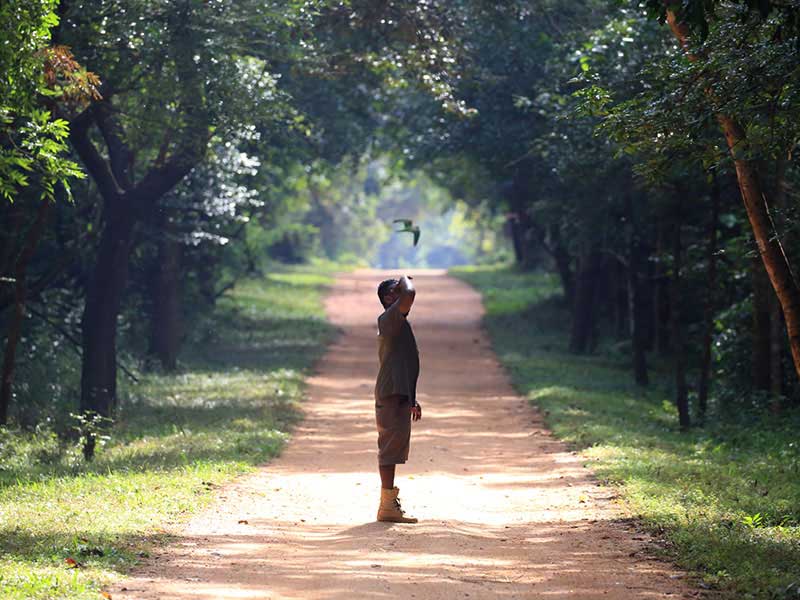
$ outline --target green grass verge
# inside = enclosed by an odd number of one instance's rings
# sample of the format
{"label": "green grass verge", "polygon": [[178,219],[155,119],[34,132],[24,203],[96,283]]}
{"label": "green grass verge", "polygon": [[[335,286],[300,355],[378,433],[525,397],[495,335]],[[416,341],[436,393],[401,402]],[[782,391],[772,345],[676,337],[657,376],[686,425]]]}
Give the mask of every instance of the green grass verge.
{"label": "green grass verge", "polygon": [[800,581],[800,455],[800,414],[785,414],[779,418],[752,416],[682,433],[677,430],[677,418],[666,381],[644,389],[634,386],[627,358],[609,346],[592,356],[573,356],[566,351],[568,318],[556,279],[549,275],[519,273],[508,267],[471,267],[450,270],[452,274],[470,283],[482,293],[486,310],[485,323],[495,350],[518,390],[543,410],[548,425],[559,438],[576,445],[599,478],[618,487],[630,513],[666,540],[666,553],[683,566],[700,574],[707,585],[733,598],[798,598]]}
{"label": "green grass verge", "polygon": [[[216,487],[279,454],[291,425],[298,419],[306,374],[336,332],[325,320],[322,299],[329,276],[323,266],[287,269],[261,280],[243,282],[223,297],[214,313],[206,321],[192,324],[197,331],[176,375],[146,375],[140,384],[125,389],[123,404],[107,445],[100,449],[94,462],[85,464],[76,445],[66,444],[47,431],[29,435],[0,429],[0,597],[4,599],[101,598],[102,587],[128,570],[156,543],[170,539],[165,527],[183,520],[209,503]],[[81,564],[71,569],[68,558]]]}

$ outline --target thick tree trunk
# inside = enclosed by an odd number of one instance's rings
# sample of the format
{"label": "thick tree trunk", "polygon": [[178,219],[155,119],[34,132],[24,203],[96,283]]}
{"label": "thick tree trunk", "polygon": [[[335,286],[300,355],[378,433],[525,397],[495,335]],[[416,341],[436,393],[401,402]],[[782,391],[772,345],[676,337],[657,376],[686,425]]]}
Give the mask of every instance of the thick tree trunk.
{"label": "thick tree trunk", "polygon": [[157,264],[152,283],[152,298],[153,302],[151,327],[150,354],[158,359],[163,369],[171,371],[177,369],[177,358],[182,332],[180,285],[182,245],[177,238],[174,226],[166,213],[160,213],[159,218],[159,235]]}
{"label": "thick tree trunk", "polygon": [[135,220],[129,202],[118,201],[106,204],[106,224],[102,232],[95,263],[89,280],[82,322],[82,344],[83,352],[80,407],[82,412],[92,411],[106,417],[110,417],[116,402],[116,343],[117,321],[123,292],[127,279],[130,249]]}
{"label": "thick tree trunk", "polygon": [[711,375],[712,353],[717,275],[717,244],[720,203],[720,190],[717,176],[713,175],[711,187],[711,210],[706,251],[707,272],[706,277],[706,301],[704,309],[704,316],[701,367],[698,389],[698,420],[701,425],[705,422],[707,411]]}
{"label": "thick tree trunk", "polygon": [[682,430],[688,429],[691,425],[688,401],[688,387],[686,379],[686,367],[687,363],[686,350],[686,325],[683,320],[682,309],[682,285],[681,274],[683,258],[683,251],[681,237],[681,225],[676,224],[673,239],[673,267],[671,305],[671,324],[675,362],[675,401],[679,416],[679,425]]}
{"label": "thick tree trunk", "polygon": [[571,334],[569,347],[571,352],[578,353],[584,353],[590,350],[596,337],[595,333],[596,325],[598,281],[602,264],[602,257],[598,247],[591,247],[580,260],[576,284]]}
{"label": "thick tree trunk", "polygon": [[2,378],[0,384],[0,425],[7,423],[9,409],[13,393],[13,383],[16,361],[16,351],[21,334],[25,316],[25,308],[27,292],[27,269],[43,232],[50,205],[48,201],[41,201],[34,222],[25,236],[22,248],[16,262],[14,270],[14,297],[13,312],[6,335],[6,341],[2,369]]}
{"label": "thick tree trunk", "polygon": [[[780,302],[785,320],[795,371],[800,377],[800,288],[775,230],[769,210],[766,191],[761,183],[755,161],[748,158],[749,146],[747,137],[741,125],[730,115],[719,113],[717,119],[725,136],[729,150],[735,166],[739,188],[761,259]],[[690,59],[694,61],[699,58],[689,52],[688,40],[689,34],[688,26],[680,21],[673,10],[667,10],[667,20],[675,36],[686,50]],[[709,95],[714,93],[709,89]]]}

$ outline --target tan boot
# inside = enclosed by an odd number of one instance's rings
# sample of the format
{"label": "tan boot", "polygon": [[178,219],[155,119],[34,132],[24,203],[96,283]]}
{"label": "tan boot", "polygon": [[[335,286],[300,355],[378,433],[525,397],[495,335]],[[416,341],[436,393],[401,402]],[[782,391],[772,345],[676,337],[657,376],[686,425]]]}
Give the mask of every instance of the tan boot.
{"label": "tan boot", "polygon": [[419,519],[405,516],[398,499],[399,487],[394,487],[390,489],[381,488],[381,500],[377,515],[377,520],[380,521],[402,523],[417,523]]}

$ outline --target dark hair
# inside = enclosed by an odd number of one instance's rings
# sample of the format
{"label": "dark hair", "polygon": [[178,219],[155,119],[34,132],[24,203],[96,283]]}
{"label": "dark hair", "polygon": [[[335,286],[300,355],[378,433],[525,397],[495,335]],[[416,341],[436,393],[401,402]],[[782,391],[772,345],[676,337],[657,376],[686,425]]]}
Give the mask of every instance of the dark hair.
{"label": "dark hair", "polygon": [[388,306],[384,303],[384,296],[388,291],[392,287],[400,282],[396,279],[386,279],[379,284],[377,291],[378,296],[382,306],[385,308]]}

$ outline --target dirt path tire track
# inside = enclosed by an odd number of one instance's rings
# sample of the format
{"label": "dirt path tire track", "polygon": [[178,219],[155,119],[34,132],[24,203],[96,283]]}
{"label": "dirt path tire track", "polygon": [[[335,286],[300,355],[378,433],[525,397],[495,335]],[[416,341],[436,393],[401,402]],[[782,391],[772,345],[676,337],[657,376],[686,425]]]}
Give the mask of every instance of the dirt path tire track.
{"label": "dirt path tire track", "polygon": [[422,363],[418,398],[423,407],[423,420],[414,424],[409,464],[398,467],[398,481],[405,510],[421,519],[416,526],[374,522],[379,493],[372,391],[377,367],[375,319],[380,309],[375,292],[377,282],[391,274],[366,269],[338,276],[325,305],[329,317],[344,332],[319,363],[310,383],[306,415],[282,456],[253,474],[223,488],[214,506],[195,517],[179,534],[181,540],[147,561],[132,577],[111,589],[114,598],[205,599],[234,598],[351,600],[393,598],[428,600],[532,598],[609,599],[693,598],[699,594],[688,587],[682,574],[666,563],[646,558],[646,537],[621,524],[611,489],[599,486],[579,459],[545,430],[539,414],[512,389],[479,324],[483,311],[478,292],[441,271],[414,271],[418,297],[409,317],[418,341]]}

